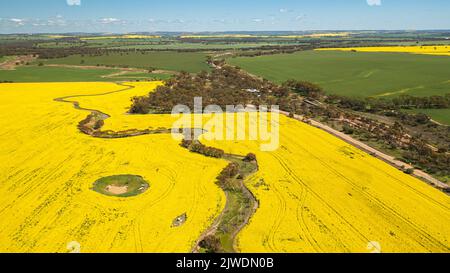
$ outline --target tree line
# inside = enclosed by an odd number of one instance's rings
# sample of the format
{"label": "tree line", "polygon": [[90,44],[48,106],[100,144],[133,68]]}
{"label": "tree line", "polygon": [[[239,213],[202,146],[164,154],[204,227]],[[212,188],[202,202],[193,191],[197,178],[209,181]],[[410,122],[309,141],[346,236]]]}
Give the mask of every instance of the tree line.
{"label": "tree line", "polygon": [[450,93],[443,96],[418,97],[409,95],[403,95],[393,98],[388,99],[386,98],[358,98],[334,95],[328,96],[326,102],[337,105],[343,108],[351,109],[355,111],[370,112],[376,112],[384,110],[416,109],[443,109],[450,108]]}

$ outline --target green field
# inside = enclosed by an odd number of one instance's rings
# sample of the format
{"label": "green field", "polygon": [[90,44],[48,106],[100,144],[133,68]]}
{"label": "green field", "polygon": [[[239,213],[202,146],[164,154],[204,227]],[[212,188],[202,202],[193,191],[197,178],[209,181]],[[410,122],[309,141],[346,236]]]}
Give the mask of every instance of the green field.
{"label": "green field", "polygon": [[118,72],[120,70],[112,69],[81,69],[77,68],[55,67],[23,66],[18,68],[15,70],[0,70],[0,81],[27,82],[78,82],[101,81],[105,82],[112,81],[138,80],[145,79],[166,79],[171,76],[167,74],[137,73],[129,73],[115,77],[101,77]]}
{"label": "green field", "polygon": [[169,74],[165,74],[161,73],[161,74],[152,73],[132,72],[128,72],[128,73],[121,75],[117,75],[108,77],[109,79],[122,80],[143,80],[147,79],[164,80],[168,79],[174,75]]}
{"label": "green field", "polygon": [[412,110],[407,110],[408,113],[423,113],[427,115],[437,122],[442,123],[440,124],[450,125],[450,109],[416,109]]}
{"label": "green field", "polygon": [[311,81],[322,86],[328,94],[334,94],[363,97],[374,96],[394,96],[404,94],[420,96],[442,95],[450,92],[450,57],[443,56],[418,55],[399,53],[365,53],[322,51],[305,51],[292,54],[284,54],[255,57],[244,57],[229,59],[229,63],[240,67],[254,74],[279,83],[291,79]]}
{"label": "green field", "polygon": [[25,66],[17,68],[16,70],[0,70],[0,81],[27,82],[72,82],[95,81],[111,81],[111,79],[102,78],[101,76],[110,74],[118,71],[119,70],[103,69],[82,69],[74,68],[52,67]]}
{"label": "green field", "polygon": [[44,63],[49,64],[87,65],[91,66],[101,65],[127,67],[146,68],[154,68],[175,71],[185,71],[194,73],[209,69],[209,68],[206,62],[206,53],[188,53],[166,52],[151,52],[143,54],[139,52],[133,52],[131,53],[112,53],[107,55],[95,56],[89,56],[73,55],[68,57],[62,58],[45,60]]}

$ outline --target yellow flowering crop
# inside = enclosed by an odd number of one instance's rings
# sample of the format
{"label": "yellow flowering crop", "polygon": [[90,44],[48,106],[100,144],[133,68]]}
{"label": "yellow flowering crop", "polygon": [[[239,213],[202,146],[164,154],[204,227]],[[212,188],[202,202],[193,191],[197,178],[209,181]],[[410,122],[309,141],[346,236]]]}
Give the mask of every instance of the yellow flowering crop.
{"label": "yellow flowering crop", "polygon": [[250,222],[238,236],[238,249],[243,252],[370,252],[376,250],[372,245],[379,243],[382,252],[450,252],[450,198],[445,194],[336,138],[328,133],[283,116],[280,120],[280,148],[274,152],[260,152],[257,144],[250,141],[214,142],[203,141],[205,144],[222,148],[227,152],[240,154],[251,151],[257,155],[260,171],[246,182],[259,201],[260,206]]}
{"label": "yellow flowering crop", "polygon": [[365,47],[343,48],[329,48],[315,49],[321,51],[348,51],[369,52],[386,52],[407,53],[418,54],[437,55],[450,56],[450,45],[446,46],[445,44],[440,46],[397,46],[375,47]]}
{"label": "yellow flowering crop", "polygon": [[[216,177],[228,162],[190,153],[179,146],[179,141],[166,134],[116,139],[99,139],[80,133],[76,125],[90,113],[75,109],[71,104],[54,101],[57,97],[76,96],[67,100],[79,101],[81,107],[99,110],[112,116],[105,121],[104,130],[142,129],[163,127],[170,128],[175,119],[167,115],[127,115],[126,111],[131,103],[130,98],[147,94],[162,82],[143,82],[120,85],[109,83],[0,84],[0,252],[67,252],[74,242],[79,243],[82,252],[188,252],[203,231],[207,229],[224,208],[226,196],[214,183]],[[285,117],[280,117],[280,148],[274,152],[261,152],[258,141],[213,141],[201,140],[204,144],[223,149],[228,153],[241,154],[252,152],[257,155],[259,171],[245,182],[259,201],[259,207],[250,222],[238,236],[237,249],[247,252],[370,252],[377,241],[383,252],[448,252],[450,245],[450,198],[423,182],[409,176],[318,129]],[[141,195],[128,198],[107,197],[91,190],[92,183],[99,178],[119,174],[142,175],[151,187]],[[171,227],[173,218],[187,212],[187,222],[179,228]]]}
{"label": "yellow flowering crop", "polygon": [[[218,173],[227,165],[225,161],[211,159],[186,151],[169,135],[151,135],[120,139],[98,139],[80,133],[77,128],[78,122],[86,117],[88,112],[77,110],[70,104],[52,101],[55,97],[104,93],[125,88],[111,83],[51,83],[47,84],[0,84],[0,91],[0,202],[0,252],[66,252],[69,243],[78,242],[81,246],[81,252],[189,252],[202,232],[207,228],[223,209],[225,202],[225,195],[213,182]],[[118,174],[134,174],[143,176],[150,184],[150,188],[143,194],[128,198],[107,197],[91,190],[92,183],[99,178]],[[171,228],[172,220],[186,212],[188,220],[182,227]],[[144,88],[132,89],[131,96],[150,91],[156,84],[150,83]],[[124,114],[124,106],[130,104],[129,97],[118,108]],[[107,95],[95,97],[100,106]]]}

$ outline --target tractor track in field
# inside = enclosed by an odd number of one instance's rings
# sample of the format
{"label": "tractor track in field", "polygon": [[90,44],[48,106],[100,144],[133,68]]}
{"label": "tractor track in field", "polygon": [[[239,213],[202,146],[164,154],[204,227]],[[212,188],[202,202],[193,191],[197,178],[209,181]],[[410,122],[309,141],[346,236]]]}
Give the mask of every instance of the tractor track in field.
{"label": "tractor track in field", "polygon": [[[450,249],[448,247],[432,236],[420,227],[413,223],[408,219],[399,213],[394,209],[390,207],[375,196],[367,191],[360,189],[357,183],[348,178],[330,165],[303,147],[298,147],[306,153],[317,160],[327,169],[339,177],[341,177],[345,182],[349,184],[359,193],[363,196],[365,196],[368,200],[372,200],[379,208],[387,213],[400,220],[422,236],[427,239],[429,243],[446,249]],[[422,245],[426,249],[428,248],[420,242],[415,240],[418,244]]]}
{"label": "tractor track in field", "polygon": [[269,232],[269,245],[270,249],[274,252],[276,252],[276,238],[275,238],[283,220],[285,218],[286,206],[286,202],[282,195],[278,190],[274,188],[274,191],[280,204],[280,208],[278,209],[275,218],[275,222]]}
{"label": "tractor track in field", "polygon": [[78,95],[73,95],[55,98],[54,101],[58,102],[69,103],[73,105],[75,109],[85,111],[93,112],[101,114],[108,117],[109,119],[109,115],[95,109],[91,109],[85,108],[80,106],[78,101],[72,100],[68,100],[73,98],[88,97],[94,97],[108,95],[121,92],[124,92],[135,88],[134,86],[121,83],[117,83],[115,84],[124,87],[123,89],[117,90],[101,93],[96,94]]}
{"label": "tractor track in field", "polygon": [[85,70],[112,70],[117,71],[110,74],[99,76],[102,78],[110,79],[114,79],[118,77],[125,76],[126,78],[134,79],[145,79],[145,77],[127,77],[127,73],[137,73],[167,74],[176,75],[180,73],[177,71],[165,70],[159,69],[151,71],[145,69],[139,68],[129,68],[119,67],[103,66],[83,65],[79,65],[57,64],[46,64],[47,67],[66,68],[71,68]]}
{"label": "tractor track in field", "polygon": [[302,179],[298,177],[295,173],[283,160],[280,156],[273,154],[274,158],[278,161],[280,165],[284,170],[287,174],[293,178],[295,182],[303,186],[316,198],[324,205],[330,209],[332,211],[341,219],[357,234],[367,242],[371,241],[346,219],[331,205],[323,198],[305,183]]}
{"label": "tractor track in field", "polygon": [[320,245],[318,243],[312,234],[305,220],[305,215],[304,217],[306,199],[308,195],[308,190],[303,187],[301,187],[301,192],[300,203],[297,207],[297,214],[296,212],[297,221],[302,230],[306,230],[306,231],[305,235],[308,242],[313,249],[317,252],[321,251]]}
{"label": "tractor track in field", "polygon": [[[427,195],[419,191],[407,183],[389,173],[385,170],[378,167],[373,167],[371,164],[371,167],[376,169],[378,173],[379,172],[382,173],[388,176],[402,185],[406,187],[413,192],[419,195],[426,200],[435,204],[446,210],[450,210],[450,207],[447,206],[431,198]],[[317,156],[313,155],[312,153],[308,152],[310,155],[320,160]],[[316,133],[312,133],[315,137],[319,137]],[[324,162],[326,165],[331,167],[330,165]],[[356,183],[353,182],[355,185],[356,187]],[[344,176],[346,180],[347,178],[346,177]]]}

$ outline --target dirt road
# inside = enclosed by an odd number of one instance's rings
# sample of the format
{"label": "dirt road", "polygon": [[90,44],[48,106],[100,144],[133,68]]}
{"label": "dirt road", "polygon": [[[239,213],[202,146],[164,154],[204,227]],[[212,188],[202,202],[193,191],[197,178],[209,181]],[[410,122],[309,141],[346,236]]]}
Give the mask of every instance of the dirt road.
{"label": "dirt road", "polygon": [[[323,130],[339,138],[352,145],[380,159],[401,170],[404,169],[413,169],[414,167],[404,162],[398,160],[393,157],[375,149],[360,141],[355,139],[350,136],[346,134],[314,120],[309,120],[310,124],[315,127]],[[415,169],[413,173],[413,175],[426,181],[438,188],[442,190],[448,190],[450,187],[446,184],[433,177],[426,173],[420,170]],[[294,115],[294,118],[300,121],[304,121],[304,117],[300,115]],[[289,116],[289,113],[284,111],[279,111],[279,113]]]}
{"label": "dirt road", "polygon": [[0,63],[0,69],[3,70],[15,70],[16,67],[19,66],[26,64],[31,62],[37,58],[37,56],[29,55],[25,55],[23,56],[19,56],[13,57],[4,62]]}

